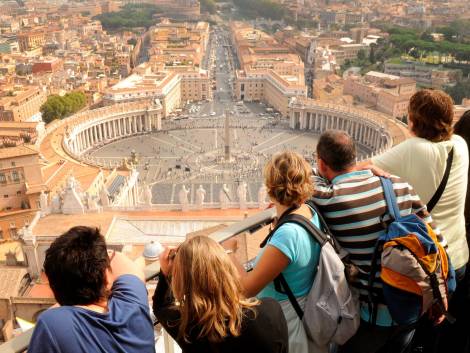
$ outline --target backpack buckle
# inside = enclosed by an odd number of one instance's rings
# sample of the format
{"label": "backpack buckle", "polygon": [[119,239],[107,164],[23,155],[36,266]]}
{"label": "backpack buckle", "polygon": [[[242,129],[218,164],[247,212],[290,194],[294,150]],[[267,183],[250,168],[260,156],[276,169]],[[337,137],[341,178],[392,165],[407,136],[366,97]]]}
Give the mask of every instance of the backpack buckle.
{"label": "backpack buckle", "polygon": [[[384,214],[380,216],[380,222],[383,228],[383,229],[387,230],[388,229],[388,225],[386,221],[385,222],[385,218],[388,213],[384,213]],[[390,219],[393,221],[394,220],[392,216],[393,215],[390,215]]]}

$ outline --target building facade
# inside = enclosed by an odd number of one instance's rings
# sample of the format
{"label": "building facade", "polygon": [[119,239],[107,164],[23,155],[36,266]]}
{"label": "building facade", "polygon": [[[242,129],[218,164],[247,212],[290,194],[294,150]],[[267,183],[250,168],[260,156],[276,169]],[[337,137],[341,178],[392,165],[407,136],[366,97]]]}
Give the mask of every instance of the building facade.
{"label": "building facade", "polygon": [[0,200],[0,226],[3,238],[8,239],[16,236],[16,231],[22,227],[31,219],[30,211],[39,209],[39,198],[40,194],[45,188],[41,166],[38,151],[32,148],[33,147],[21,146],[0,149],[0,187],[1,191]]}
{"label": "building facade", "polygon": [[40,87],[27,87],[21,90],[11,92],[10,95],[6,96],[0,98],[0,121],[10,121],[19,122],[39,120],[40,110],[41,105],[47,101],[47,95]]}

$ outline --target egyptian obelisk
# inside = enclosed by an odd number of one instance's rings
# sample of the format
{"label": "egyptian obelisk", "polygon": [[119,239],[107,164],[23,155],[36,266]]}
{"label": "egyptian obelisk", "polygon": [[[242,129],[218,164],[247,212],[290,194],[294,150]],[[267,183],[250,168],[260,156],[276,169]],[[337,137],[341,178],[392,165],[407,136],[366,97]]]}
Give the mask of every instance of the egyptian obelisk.
{"label": "egyptian obelisk", "polygon": [[230,114],[229,110],[225,110],[225,121],[224,125],[225,133],[225,150],[224,148],[225,154],[225,161],[228,162],[231,160],[230,141],[230,130],[229,126],[230,120]]}

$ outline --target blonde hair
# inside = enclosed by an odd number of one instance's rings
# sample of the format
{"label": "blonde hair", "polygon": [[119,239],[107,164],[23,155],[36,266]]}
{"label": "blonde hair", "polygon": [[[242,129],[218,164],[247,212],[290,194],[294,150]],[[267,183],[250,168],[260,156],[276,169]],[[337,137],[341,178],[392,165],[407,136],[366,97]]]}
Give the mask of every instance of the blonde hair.
{"label": "blonde hair", "polygon": [[264,170],[265,182],[269,196],[284,206],[300,205],[308,199],[313,194],[312,171],[311,167],[303,157],[292,151],[286,151],[275,154],[272,158],[266,165]]}
{"label": "blonde hair", "polygon": [[171,285],[174,297],[178,303],[181,316],[179,330],[179,336],[189,342],[191,332],[197,333],[196,339],[204,338],[211,342],[220,342],[230,334],[235,337],[240,335],[242,325],[244,308],[251,308],[254,314],[254,306],[260,303],[254,299],[248,300],[243,297],[239,274],[237,269],[221,245],[207,237],[197,236],[181,244],[174,259]]}

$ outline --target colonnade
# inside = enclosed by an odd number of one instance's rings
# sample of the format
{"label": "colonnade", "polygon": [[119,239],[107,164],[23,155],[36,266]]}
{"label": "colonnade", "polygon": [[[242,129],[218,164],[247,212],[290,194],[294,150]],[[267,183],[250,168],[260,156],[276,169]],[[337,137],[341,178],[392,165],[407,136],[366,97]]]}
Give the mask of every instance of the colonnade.
{"label": "colonnade", "polygon": [[97,111],[90,111],[89,116],[80,116],[78,121],[66,135],[64,139],[64,144],[69,153],[75,157],[80,159],[84,152],[96,146],[102,145],[118,139],[139,134],[149,133],[153,130],[161,130],[161,106],[156,107],[142,107],[142,109],[129,109],[127,112],[124,106],[119,109],[102,108],[102,115],[99,108]]}
{"label": "colonnade", "polygon": [[310,130],[320,134],[329,129],[337,129],[346,131],[352,136],[354,140],[371,149],[375,153],[379,153],[391,147],[393,142],[391,136],[379,125],[368,119],[364,119],[358,114],[347,112],[336,112],[323,109],[313,109],[309,107],[305,109],[296,109],[291,111],[290,120],[290,127],[293,129],[306,130]]}

